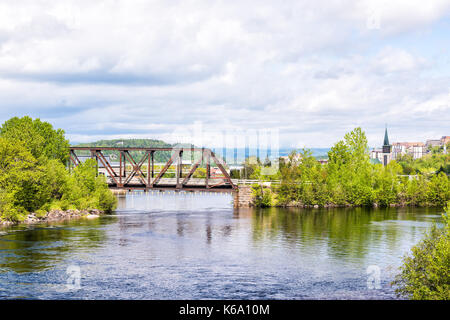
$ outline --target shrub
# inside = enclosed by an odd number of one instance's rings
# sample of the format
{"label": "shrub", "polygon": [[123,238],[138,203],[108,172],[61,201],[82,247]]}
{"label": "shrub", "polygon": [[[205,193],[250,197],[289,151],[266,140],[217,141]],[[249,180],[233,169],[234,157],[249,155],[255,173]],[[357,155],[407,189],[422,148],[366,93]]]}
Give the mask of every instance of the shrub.
{"label": "shrub", "polygon": [[41,219],[46,217],[47,213],[47,211],[40,209],[39,209],[35,211],[35,214],[37,218]]}
{"label": "shrub", "polygon": [[449,223],[450,203],[447,208],[447,214],[443,214],[444,222],[444,227],[439,229],[434,225],[432,229],[421,242],[412,248],[411,255],[404,258],[400,273],[392,284],[397,287],[396,291],[399,296],[404,296],[416,300],[450,300],[450,228]]}
{"label": "shrub", "polygon": [[273,201],[272,196],[273,198],[272,191],[268,188],[264,188],[261,186],[257,185],[253,185],[252,188],[252,194],[253,192],[255,206],[262,207],[271,207],[273,203]]}
{"label": "shrub", "polygon": [[442,172],[433,176],[430,180],[429,187],[427,195],[427,199],[431,204],[439,206],[444,206],[446,202],[450,200],[450,194],[449,179],[445,173]]}
{"label": "shrub", "polygon": [[112,193],[109,189],[105,188],[103,189],[99,189],[96,193],[96,197],[98,200],[98,209],[100,209],[106,212],[107,213],[111,213],[117,206],[117,198]]}

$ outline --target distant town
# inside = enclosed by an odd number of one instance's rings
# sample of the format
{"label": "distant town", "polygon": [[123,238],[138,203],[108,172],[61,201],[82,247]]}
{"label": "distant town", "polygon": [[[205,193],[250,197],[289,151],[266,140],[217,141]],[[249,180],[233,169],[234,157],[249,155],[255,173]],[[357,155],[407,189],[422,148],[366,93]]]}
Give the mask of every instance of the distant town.
{"label": "distant town", "polygon": [[373,163],[381,163],[386,166],[391,160],[397,160],[401,157],[406,155],[410,155],[414,159],[419,159],[423,157],[423,156],[432,152],[433,148],[437,149],[441,148],[443,149],[443,153],[447,153],[447,148],[450,141],[450,136],[443,136],[439,139],[434,139],[426,140],[426,142],[395,142],[391,144],[389,142],[388,132],[386,127],[384,139],[383,146],[379,148],[373,148],[370,153],[370,158]]}

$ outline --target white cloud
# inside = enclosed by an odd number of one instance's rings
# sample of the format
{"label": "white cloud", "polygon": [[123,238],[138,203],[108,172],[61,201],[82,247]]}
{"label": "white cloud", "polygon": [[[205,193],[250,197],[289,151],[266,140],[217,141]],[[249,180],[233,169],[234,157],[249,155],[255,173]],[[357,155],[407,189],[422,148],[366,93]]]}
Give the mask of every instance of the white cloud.
{"label": "white cloud", "polygon": [[[278,3],[271,1],[90,1],[30,1],[1,1],[0,10],[0,118],[5,121],[9,116],[28,114],[50,120],[67,131],[72,140],[85,141],[102,137],[170,137],[171,132],[183,125],[200,121],[216,130],[235,128],[279,128],[283,145],[329,146],[355,125],[362,125],[368,132],[371,144],[377,144],[385,122],[401,129],[416,140],[426,134],[445,135],[449,118],[448,75],[440,71],[434,77],[427,74],[432,65],[422,50],[425,45],[421,43],[407,47],[394,41],[427,30],[432,33],[434,24],[449,14],[449,1],[389,1],[285,1]],[[370,29],[367,23],[374,15],[379,21],[379,28]]]}

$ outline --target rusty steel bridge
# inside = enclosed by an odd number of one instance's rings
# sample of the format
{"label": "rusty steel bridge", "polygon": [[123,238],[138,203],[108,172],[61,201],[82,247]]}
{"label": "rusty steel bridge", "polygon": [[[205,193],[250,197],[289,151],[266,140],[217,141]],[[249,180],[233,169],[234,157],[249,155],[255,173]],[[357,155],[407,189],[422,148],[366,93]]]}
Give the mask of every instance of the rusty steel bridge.
{"label": "rusty steel bridge", "polygon": [[[96,159],[98,174],[104,174],[107,178],[108,184],[111,189],[132,191],[133,190],[159,190],[225,192],[236,192],[237,188],[226,169],[226,164],[215,155],[209,148],[164,148],[110,147],[70,147],[69,166],[73,168],[81,164],[79,152],[87,154],[89,158]],[[165,163],[155,165],[155,155],[160,151],[171,155]],[[187,165],[183,163],[183,153],[197,156],[195,160]],[[108,156],[104,156],[106,152],[118,155],[118,163],[113,163]],[[199,168],[204,168],[205,172],[198,172],[197,177],[193,177]],[[168,172],[171,167],[175,172]],[[211,169],[214,169],[214,174],[211,174]],[[167,177],[169,175],[175,177]]]}

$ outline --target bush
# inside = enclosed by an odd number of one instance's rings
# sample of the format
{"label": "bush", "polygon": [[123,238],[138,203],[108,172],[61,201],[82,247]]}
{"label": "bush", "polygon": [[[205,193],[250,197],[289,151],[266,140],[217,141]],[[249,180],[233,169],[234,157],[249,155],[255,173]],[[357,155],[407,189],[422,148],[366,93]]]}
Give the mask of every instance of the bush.
{"label": "bush", "polygon": [[440,206],[444,206],[446,202],[450,200],[450,192],[449,179],[445,173],[442,172],[434,176],[430,180],[428,192],[427,197],[428,202],[434,205]]}
{"label": "bush", "polygon": [[396,278],[392,285],[397,286],[396,291],[399,296],[404,296],[411,299],[418,300],[450,300],[450,227],[449,223],[450,203],[447,208],[447,214],[443,214],[444,222],[444,227],[440,229],[434,226],[429,234],[418,244],[412,248],[411,255],[404,258],[404,263],[401,268],[401,272]]}
{"label": "bush", "polygon": [[425,177],[422,175],[417,176],[419,177],[413,179],[406,182],[405,200],[407,204],[414,205],[425,205],[427,201],[427,197],[429,184]]}
{"label": "bush", "polygon": [[117,198],[113,195],[111,191],[106,188],[105,189],[101,189],[96,192],[96,197],[98,200],[98,204],[99,204],[98,208],[106,212],[107,213],[111,213],[117,206]]}
{"label": "bush", "polygon": [[47,211],[40,209],[39,209],[35,211],[35,214],[37,218],[41,219],[46,217],[47,213]]}
{"label": "bush", "polygon": [[271,207],[273,204],[273,196],[272,191],[268,188],[264,188],[261,186],[257,185],[253,185],[252,187],[252,191],[254,198],[255,206],[260,207]]}
{"label": "bush", "polygon": [[116,198],[108,188],[105,176],[97,176],[96,160],[89,160],[78,166],[70,174],[63,164],[67,152],[66,143],[61,130],[53,130],[50,124],[26,118],[14,118],[3,125],[0,130],[0,219],[14,221],[22,221],[30,211],[42,217],[51,210],[86,209],[99,209],[109,213],[116,208]]}

